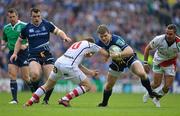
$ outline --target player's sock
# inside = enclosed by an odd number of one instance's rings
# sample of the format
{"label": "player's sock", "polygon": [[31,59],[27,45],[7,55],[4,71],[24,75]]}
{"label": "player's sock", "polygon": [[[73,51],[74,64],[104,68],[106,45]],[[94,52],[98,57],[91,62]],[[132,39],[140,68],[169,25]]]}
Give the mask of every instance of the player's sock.
{"label": "player's sock", "polygon": [[39,102],[39,98],[44,94],[45,94],[46,91],[45,91],[43,87],[39,87],[36,91],[36,93],[35,91],[30,100],[33,102]]}
{"label": "player's sock", "polygon": [[109,99],[112,94],[112,89],[110,90],[104,90],[103,95],[102,105],[105,105],[105,107],[108,103]]}
{"label": "player's sock", "polygon": [[54,88],[50,89],[49,91],[47,91],[43,100],[43,101],[47,102],[47,105],[49,100],[49,99],[52,93]]}
{"label": "player's sock", "polygon": [[145,87],[149,94],[150,95],[152,95],[153,90],[152,90],[149,79],[148,78],[144,80],[141,79],[141,82],[144,87]]}
{"label": "player's sock", "polygon": [[86,90],[84,86],[79,86],[77,87],[72,91],[67,94],[65,95],[67,96],[65,96],[61,99],[69,101],[70,100],[83,94],[86,93]]}
{"label": "player's sock", "polygon": [[28,82],[26,82],[26,83],[30,89],[32,93],[36,91],[36,89],[34,87],[32,82],[30,81]]}
{"label": "player's sock", "polygon": [[39,87],[40,80],[32,82],[32,84],[35,90],[37,90]]}
{"label": "player's sock", "polygon": [[17,84],[16,80],[10,80],[10,86],[13,99],[13,100],[17,101],[17,91],[18,87],[17,89]]}

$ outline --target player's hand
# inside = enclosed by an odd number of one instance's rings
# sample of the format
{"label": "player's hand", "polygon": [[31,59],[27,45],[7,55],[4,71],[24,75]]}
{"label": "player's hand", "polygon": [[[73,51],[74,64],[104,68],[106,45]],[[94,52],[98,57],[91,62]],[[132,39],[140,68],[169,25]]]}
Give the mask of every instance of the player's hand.
{"label": "player's hand", "polygon": [[149,73],[151,69],[149,65],[148,64],[144,64],[144,68],[147,74],[148,73]]}
{"label": "player's hand", "polygon": [[110,57],[115,60],[122,60],[121,53],[122,52],[116,52],[110,51]]}
{"label": "player's hand", "polygon": [[27,45],[21,45],[21,50],[25,50],[27,47]]}
{"label": "player's hand", "polygon": [[66,39],[65,37],[63,41],[66,42],[72,42],[72,39],[68,37],[66,37]]}
{"label": "player's hand", "polygon": [[96,70],[92,70],[91,73],[92,77],[97,77],[99,75],[99,71]]}
{"label": "player's hand", "polygon": [[2,50],[3,52],[6,48],[6,44],[4,44],[0,45],[1,52]]}
{"label": "player's hand", "polygon": [[10,61],[12,62],[17,60],[17,54],[12,53],[14,54],[10,57]]}

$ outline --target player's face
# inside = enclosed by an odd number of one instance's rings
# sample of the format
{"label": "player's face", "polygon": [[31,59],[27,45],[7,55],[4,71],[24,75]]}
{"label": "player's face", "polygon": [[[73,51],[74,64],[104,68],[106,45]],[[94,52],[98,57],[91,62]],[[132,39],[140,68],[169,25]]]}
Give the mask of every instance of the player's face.
{"label": "player's face", "polygon": [[107,32],[103,34],[99,34],[100,39],[104,44],[108,44],[111,39],[111,34],[108,32]]}
{"label": "player's face", "polygon": [[36,13],[34,12],[33,11],[31,15],[32,21],[33,24],[38,26],[41,22],[42,21],[41,14],[40,12]]}
{"label": "player's face", "polygon": [[176,32],[175,34],[174,30],[170,29],[166,29],[166,35],[167,41],[172,42],[175,40]]}
{"label": "player's face", "polygon": [[16,13],[8,13],[8,17],[9,21],[12,25],[15,25],[18,21],[18,17]]}

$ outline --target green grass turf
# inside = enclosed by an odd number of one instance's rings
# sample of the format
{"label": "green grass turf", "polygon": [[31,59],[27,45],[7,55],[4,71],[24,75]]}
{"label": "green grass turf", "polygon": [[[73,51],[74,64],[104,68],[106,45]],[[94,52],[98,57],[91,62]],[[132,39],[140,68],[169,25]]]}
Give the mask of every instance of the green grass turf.
{"label": "green grass turf", "polygon": [[113,94],[110,99],[109,106],[105,108],[101,108],[97,107],[97,105],[101,100],[102,93],[88,93],[77,98],[71,101],[71,106],[73,107],[66,108],[60,105],[58,105],[57,101],[60,97],[64,95],[63,93],[53,93],[50,100],[50,105],[35,104],[34,103],[32,107],[24,108],[22,107],[26,100],[27,100],[31,97],[31,93],[29,92],[20,92],[22,93],[18,93],[19,103],[18,105],[12,105],[8,104],[8,103],[11,98],[10,93],[0,93],[0,116],[180,116],[180,95],[178,94],[170,94],[161,99],[161,108],[156,108],[150,99],[146,104],[142,103],[142,94]]}

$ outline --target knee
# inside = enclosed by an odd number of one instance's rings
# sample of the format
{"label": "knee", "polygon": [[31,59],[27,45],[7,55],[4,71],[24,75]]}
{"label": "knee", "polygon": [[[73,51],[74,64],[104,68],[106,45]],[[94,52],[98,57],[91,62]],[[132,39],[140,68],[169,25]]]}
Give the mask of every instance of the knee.
{"label": "knee", "polygon": [[164,86],[162,89],[165,94],[168,93],[168,92],[170,88],[168,86]]}
{"label": "knee", "polygon": [[40,78],[39,77],[40,74],[36,72],[30,72],[30,76],[32,81],[36,81]]}
{"label": "knee", "polygon": [[140,72],[139,74],[138,72],[138,77],[139,75],[140,79],[144,80],[147,79],[147,74],[144,72]]}
{"label": "knee", "polygon": [[11,72],[8,72],[9,77],[12,79],[16,79],[17,74],[16,73],[9,71]]}
{"label": "knee", "polygon": [[154,89],[160,86],[162,84],[159,82],[154,82],[153,81],[152,86]]}
{"label": "knee", "polygon": [[108,83],[107,83],[105,87],[105,90],[112,90],[113,86],[112,84]]}

